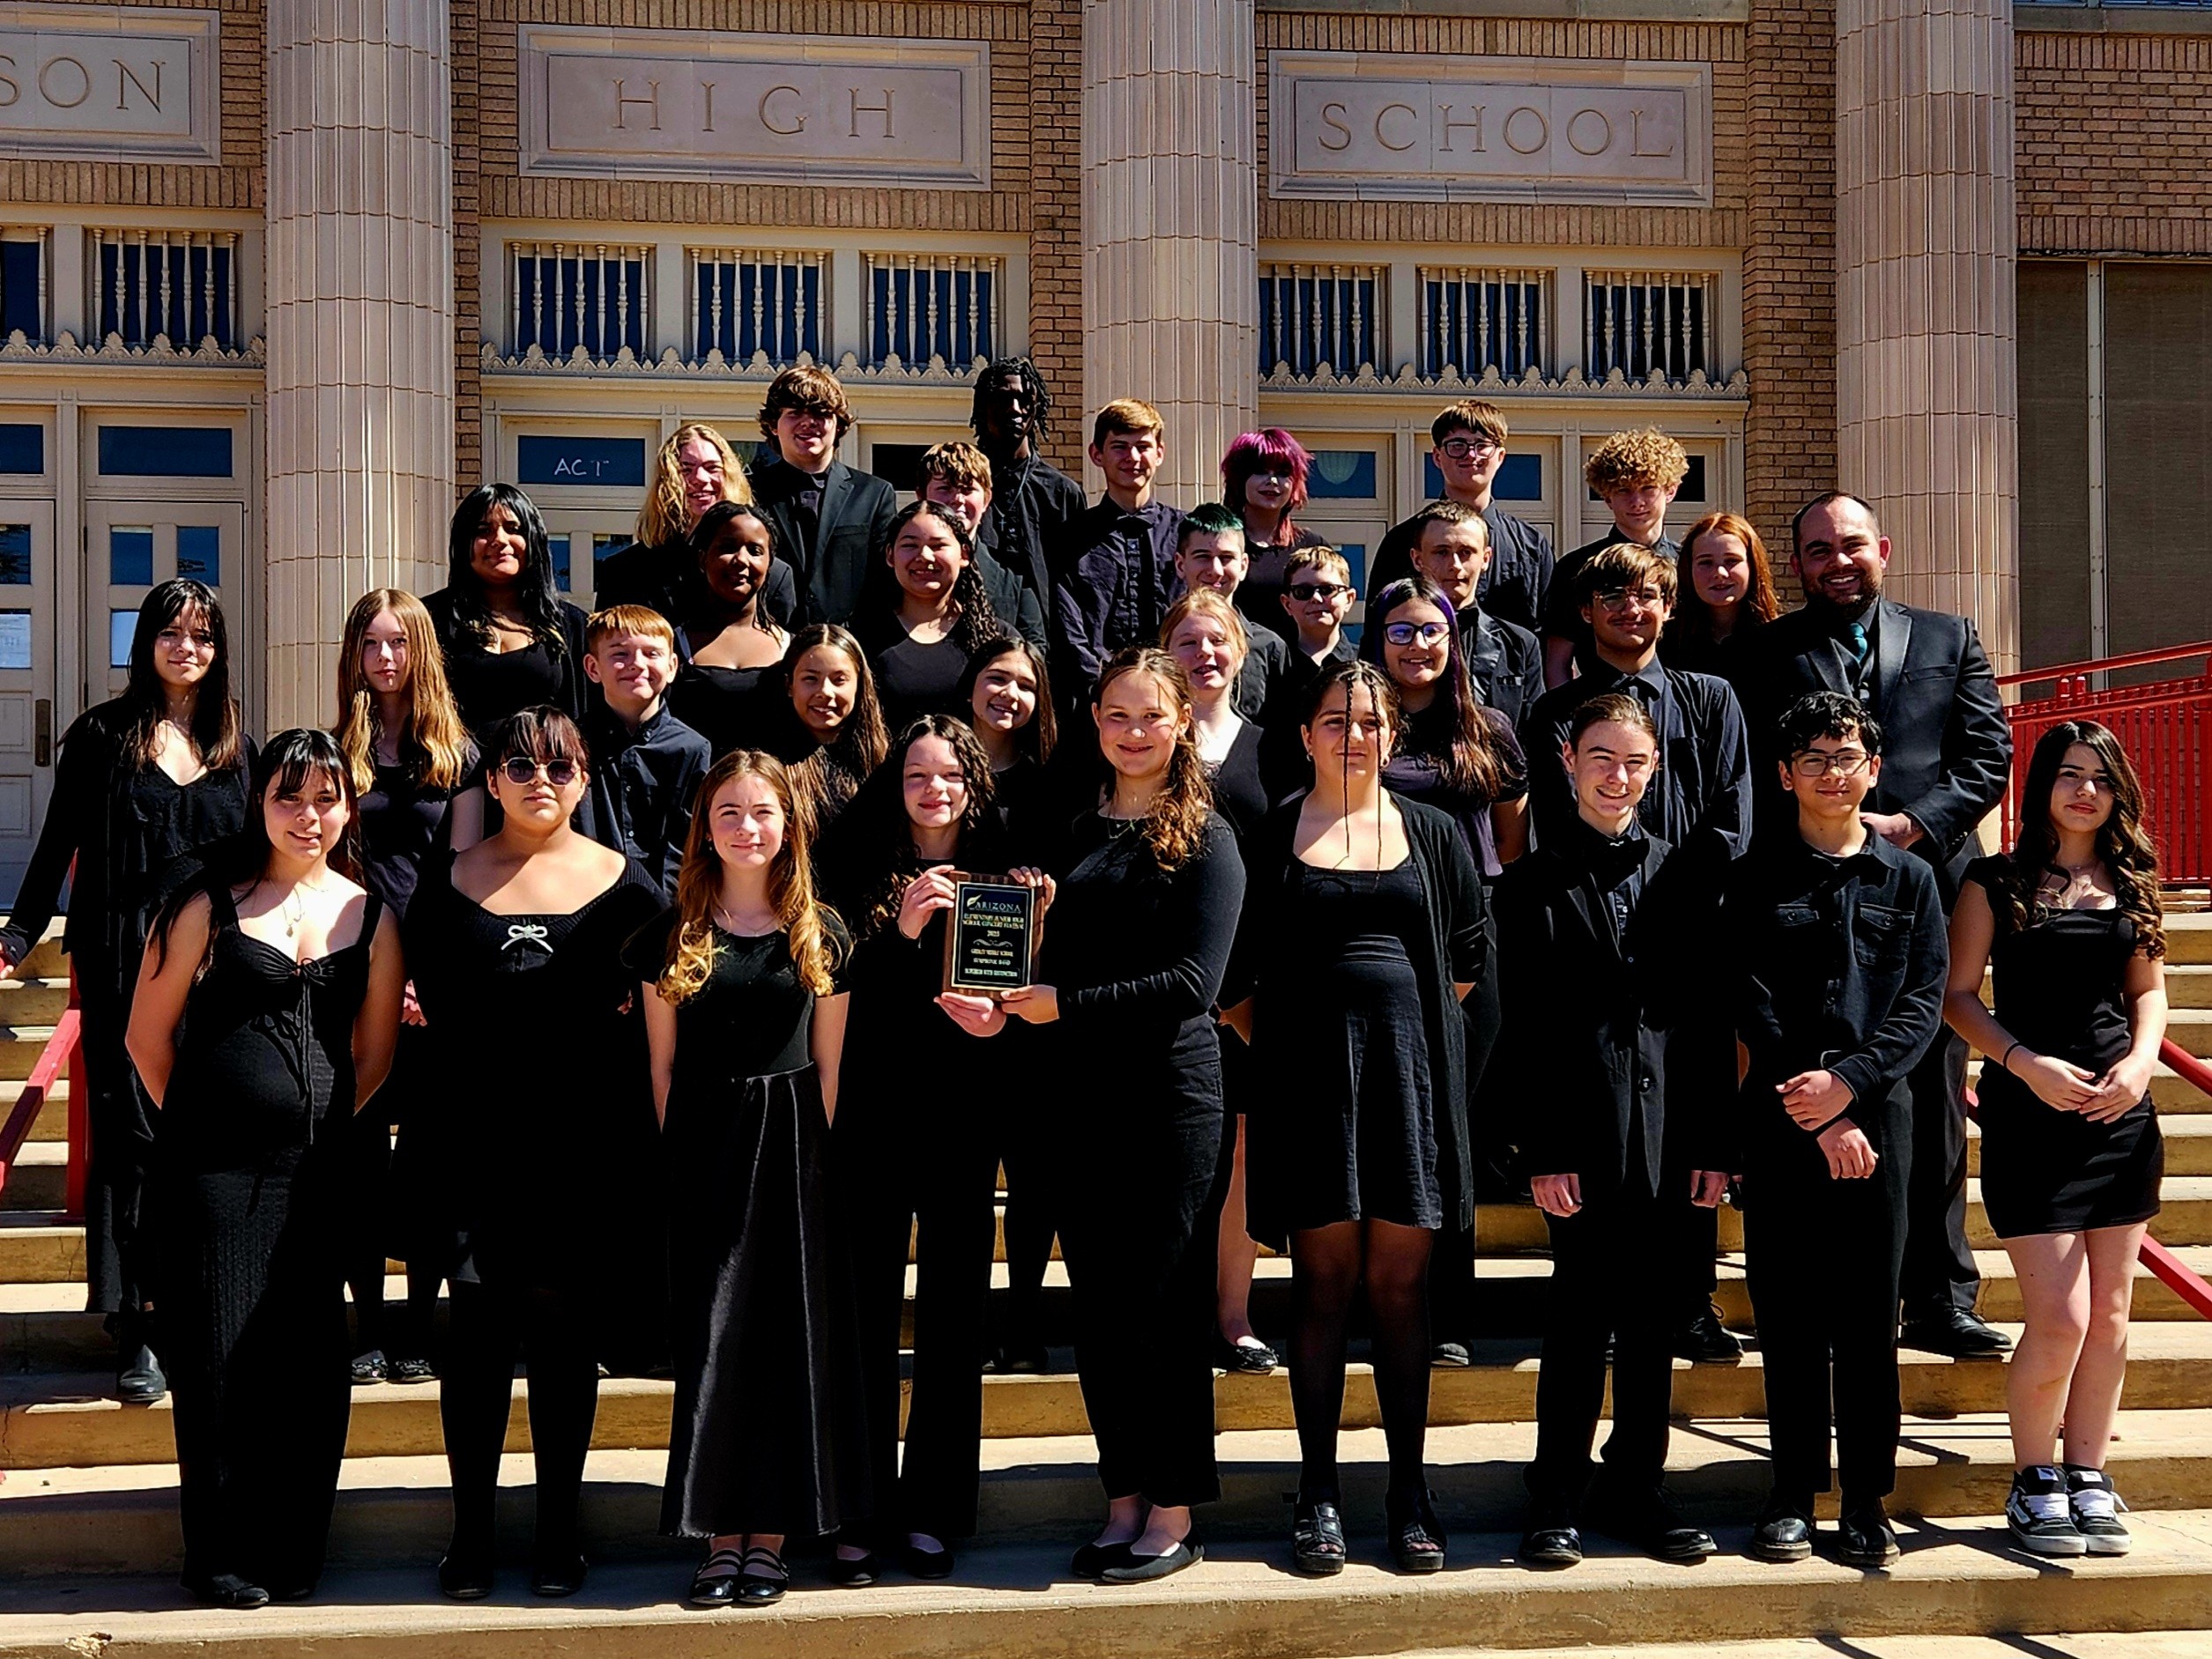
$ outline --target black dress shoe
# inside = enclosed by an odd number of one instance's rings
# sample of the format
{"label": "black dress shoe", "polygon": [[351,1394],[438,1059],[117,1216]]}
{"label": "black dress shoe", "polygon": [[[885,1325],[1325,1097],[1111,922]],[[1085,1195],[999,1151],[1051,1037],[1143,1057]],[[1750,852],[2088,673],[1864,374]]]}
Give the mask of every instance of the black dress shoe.
{"label": "black dress shoe", "polygon": [[1154,1556],[1140,1554],[1130,1547],[1120,1563],[1104,1569],[1099,1575],[1100,1582],[1116,1584],[1147,1582],[1169,1577],[1204,1560],[1204,1546],[1193,1537],[1187,1537],[1162,1554]]}
{"label": "black dress shoe", "polygon": [[1108,1569],[1125,1564],[1130,1558],[1132,1540],[1110,1544],[1087,1543],[1077,1550],[1072,1560],[1071,1570],[1074,1576],[1089,1581],[1098,1581]]}
{"label": "black dress shoe", "polygon": [[1810,1504],[1792,1500],[1770,1499],[1755,1524],[1748,1552],[1754,1559],[1774,1563],[1792,1563],[1809,1559],[1812,1552],[1813,1526]]}
{"label": "black dress shoe", "polygon": [[1532,1525],[1525,1534],[1518,1552],[1518,1559],[1525,1564],[1540,1567],[1555,1568],[1577,1565],[1585,1559],[1579,1531],[1571,1524]]}
{"label": "black dress shoe", "polygon": [[539,1555],[533,1559],[531,1575],[531,1586],[533,1595],[546,1598],[563,1598],[575,1594],[583,1586],[589,1565],[580,1552],[570,1550]]}
{"label": "black dress shoe", "polygon": [[1742,1340],[1726,1329],[1710,1309],[1674,1333],[1671,1351],[1678,1357],[1702,1363],[1739,1363],[1743,1356]]}
{"label": "black dress shoe", "polygon": [[1432,1366],[1441,1368],[1468,1368],[1473,1363],[1471,1352],[1466,1344],[1454,1341],[1442,1341],[1435,1344],[1432,1349]]}
{"label": "black dress shoe", "polygon": [[2010,1352],[2013,1340],[1964,1308],[1953,1308],[1930,1317],[1909,1319],[1899,1334],[1902,1344],[1956,1358],[1986,1357]]}
{"label": "black dress shoe", "polygon": [[271,1598],[267,1589],[236,1574],[225,1573],[183,1579],[183,1589],[202,1604],[234,1611],[255,1610],[267,1605]]}
{"label": "black dress shoe", "polygon": [[956,1559],[954,1551],[948,1547],[940,1547],[934,1551],[921,1549],[909,1543],[901,1550],[901,1565],[908,1575],[923,1580],[941,1580],[949,1577],[954,1571]]}
{"label": "black dress shoe", "polygon": [[1271,1374],[1280,1363],[1277,1352],[1254,1337],[1236,1343],[1217,1341],[1214,1362],[1216,1366],[1227,1373],[1261,1375]]}
{"label": "black dress shoe", "polygon": [[772,1604],[783,1599],[790,1583],[789,1570],[779,1553],[761,1546],[754,1546],[744,1552],[743,1569],[738,1578],[735,1599],[738,1604],[757,1606]]}
{"label": "black dress shoe", "polygon": [[1867,1569],[1881,1569],[1897,1561],[1901,1556],[1900,1546],[1880,1503],[1847,1508],[1840,1522],[1838,1559],[1844,1565]]}
{"label": "black dress shoe", "polygon": [[687,1595],[688,1603],[695,1607],[719,1608],[732,1605],[737,1598],[738,1575],[744,1563],[740,1551],[726,1548],[711,1552],[695,1574]]}
{"label": "black dress shoe", "polygon": [[880,1558],[871,1551],[857,1558],[848,1558],[833,1552],[828,1571],[833,1583],[845,1588],[859,1588],[875,1584],[881,1574]]}
{"label": "black dress shoe", "polygon": [[1699,1561],[1717,1552],[1717,1544],[1708,1531],[1684,1521],[1660,1489],[1655,1488],[1620,1496],[1604,1506],[1600,1529],[1662,1561],[1681,1563]]}
{"label": "black dress shoe", "polygon": [[449,1599],[459,1601],[482,1600],[491,1593],[495,1577],[492,1555],[451,1550],[441,1561],[437,1572],[440,1592]]}
{"label": "black dress shoe", "polygon": [[166,1376],[151,1346],[142,1343],[121,1354],[116,1382],[117,1398],[124,1403],[150,1404],[158,1403],[168,1390]]}

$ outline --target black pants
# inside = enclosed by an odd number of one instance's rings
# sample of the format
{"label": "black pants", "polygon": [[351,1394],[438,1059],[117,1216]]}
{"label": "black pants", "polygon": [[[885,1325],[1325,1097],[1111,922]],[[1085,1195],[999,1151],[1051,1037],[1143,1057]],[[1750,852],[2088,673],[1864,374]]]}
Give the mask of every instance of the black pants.
{"label": "black pants", "polygon": [[151,1336],[140,1309],[152,1298],[153,1263],[142,1259],[151,1231],[144,1223],[145,1195],[152,1157],[152,1121],[150,1107],[125,1048],[130,999],[102,989],[114,971],[89,959],[79,966],[79,985],[85,1069],[89,1075],[82,1085],[86,1103],[85,1268],[89,1310],[109,1315],[108,1327],[126,1350]]}
{"label": "black pants", "polygon": [[1678,1329],[1711,1313],[1717,1287],[1718,1208],[1698,1206],[1690,1197],[1692,1165],[1674,1154],[1672,1147],[1663,1163],[1660,1191],[1655,1202],[1652,1247],[1664,1255],[1673,1271],[1668,1285],[1660,1292],[1671,1300],[1670,1327]]}
{"label": "black pants", "polygon": [[1852,1180],[1830,1179],[1813,1137],[1798,1130],[1802,1144],[1777,1141],[1752,1149],[1745,1180],[1747,1280],[1760,1339],[1776,1492],[1796,1500],[1829,1489],[1831,1420],[1843,1495],[1847,1502],[1884,1498],[1893,1490],[1901,1415],[1897,1315],[1911,1150],[1904,1111],[1889,1114],[1890,1132],[1873,1137],[1881,1159],[1872,1177]]}
{"label": "black pants", "polygon": [[1061,1185],[1065,1199],[1062,1239],[1071,1282],[1079,1379],[1098,1451],[1100,1478],[1109,1500],[1140,1495],[1156,1506],[1180,1507],[1213,1501],[1220,1494],[1214,1436],[1214,1342],[1222,1116],[1217,1085],[1209,1101],[1191,1091],[1145,1091],[1117,1102],[1113,1110],[1081,1113],[1075,1138],[1063,1148]]}
{"label": "black pants", "polygon": [[494,1544],[498,1474],[510,1413],[516,1364],[520,1358],[528,1368],[528,1405],[536,1471],[538,1552],[553,1559],[575,1548],[583,1473],[596,1414],[598,1375],[590,1299],[571,1289],[465,1281],[454,1284],[448,1359],[442,1378],[441,1411],[454,1505],[456,1549],[489,1555]]}
{"label": "black pants", "polygon": [[1912,1105],[1912,1170],[1908,1193],[1904,1264],[1900,1287],[1907,1318],[1942,1318],[1954,1309],[1974,1310],[1980,1282],[1965,1233],[1967,1140],[1964,1094],[1968,1052],[1966,1041],[1946,1026],[1908,1079]]}
{"label": "black pants", "polygon": [[[983,1354],[994,1241],[997,1157],[987,1129],[958,1129],[957,1115],[931,1115],[940,1134],[922,1140],[901,1131],[897,1115],[904,1103],[884,1101],[885,1112],[848,1100],[836,1122],[835,1136],[860,1328],[862,1381],[875,1507],[871,1527],[880,1544],[895,1547],[909,1531],[950,1540],[976,1530],[979,1482]],[[903,1470],[900,1460],[901,1336],[909,1247],[916,1270],[912,1385],[904,1441]]]}
{"label": "black pants", "polygon": [[1607,1484],[1617,1492],[1655,1489],[1663,1475],[1668,1445],[1677,1263],[1653,1244],[1665,1225],[1664,1204],[1638,1187],[1602,1193],[1585,1186],[1584,1209],[1570,1218],[1548,1217],[1553,1266],[1537,1392],[1538,1446],[1525,1480],[1538,1504],[1563,1506],[1570,1515],[1590,1482],[1592,1448],[1605,1395],[1607,1343],[1613,1344],[1613,1424],[1603,1450]]}
{"label": "black pants", "polygon": [[389,1316],[385,1300],[386,1241],[390,1208],[391,1152],[390,1100],[374,1099],[339,1129],[345,1139],[344,1243],[345,1275],[354,1302],[353,1352],[357,1354],[384,1350],[402,1327]]}

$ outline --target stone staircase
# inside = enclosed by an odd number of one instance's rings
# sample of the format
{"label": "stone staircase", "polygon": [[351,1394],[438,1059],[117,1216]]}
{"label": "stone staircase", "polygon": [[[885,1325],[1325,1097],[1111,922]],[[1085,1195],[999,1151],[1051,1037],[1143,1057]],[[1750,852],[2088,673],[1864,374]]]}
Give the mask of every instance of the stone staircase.
{"label": "stone staircase", "polygon": [[[1737,1552],[1767,1479],[1758,1353],[1733,1366],[1678,1365],[1671,1486],[1719,1532],[1725,1554],[1695,1569],[1667,1568],[1599,1541],[1584,1568],[1547,1576],[1513,1566],[1548,1269],[1540,1219],[1528,1206],[1485,1205],[1477,1221],[1484,1337],[1471,1369],[1435,1373],[1429,1460],[1440,1510],[1452,1534],[1451,1571],[1427,1581],[1398,1577],[1380,1544],[1383,1450],[1370,1373],[1355,1364],[1345,1403],[1344,1471],[1354,1563],[1341,1579],[1314,1584],[1288,1573],[1282,1544],[1296,1454],[1287,1380],[1223,1375],[1215,1386],[1225,1498],[1202,1516],[1208,1564],[1155,1588],[1117,1591],[1070,1581],[1065,1552],[1094,1527],[1101,1506],[1081,1401],[1063,1346],[1057,1375],[985,1378],[983,1529],[952,1583],[831,1589],[816,1555],[798,1553],[795,1594],[769,1613],[696,1614],[677,1603],[695,1552],[654,1535],[672,1397],[667,1382],[620,1377],[604,1383],[584,1502],[594,1577],[576,1603],[531,1603],[520,1582],[527,1506],[513,1503],[506,1533],[517,1566],[492,1603],[466,1608],[440,1603],[430,1578],[449,1522],[434,1384],[357,1389],[325,1591],[316,1603],[236,1617],[183,1607],[173,1583],[178,1553],[169,1408],[116,1404],[98,1320],[82,1312],[81,1233],[59,1214],[66,1138],[66,1085],[42,1113],[0,1199],[0,1659],[16,1655],[293,1652],[615,1655],[681,1653],[941,1655],[1293,1656],[1625,1648],[1670,1659],[1675,1645],[1743,1659],[1814,1651],[1911,1659],[2026,1651],[2085,1658],[2120,1650],[2100,1637],[2000,1645],[1983,1639],[2012,1632],[2174,1633],[2127,1638],[2130,1656],[2212,1652],[2212,1326],[2145,1272],[2139,1280],[2127,1396],[2112,1456],[2115,1479],[2135,1508],[2134,1555],[2060,1566],[2014,1554],[1997,1521],[2010,1470],[2001,1362],[1904,1354],[1905,1438],[1897,1500],[1907,1555],[1888,1574],[1750,1563]],[[2212,1274],[2212,1100],[2164,1073],[2155,1092],[2169,1146],[2165,1211],[2153,1231],[2199,1271]],[[10,1106],[66,998],[65,967],[50,940],[0,996],[0,1101]],[[2192,1053],[2212,1055],[2212,915],[2174,918],[2173,1037]],[[1986,1316],[2016,1322],[2018,1290],[1974,1205]],[[1286,1329],[1288,1263],[1263,1256],[1254,1300],[1263,1333]],[[1748,1326],[1734,1214],[1724,1211],[1721,1304],[1730,1322]],[[1065,1276],[1056,1261],[1048,1275],[1048,1337],[1065,1340]],[[520,1411],[509,1423],[509,1450],[529,1447]],[[507,1483],[528,1485],[528,1458],[509,1458]]]}

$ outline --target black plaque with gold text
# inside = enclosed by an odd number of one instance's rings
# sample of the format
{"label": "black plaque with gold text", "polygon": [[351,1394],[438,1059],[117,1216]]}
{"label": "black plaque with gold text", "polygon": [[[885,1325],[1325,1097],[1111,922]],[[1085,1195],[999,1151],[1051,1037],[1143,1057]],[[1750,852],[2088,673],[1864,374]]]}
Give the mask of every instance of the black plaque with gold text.
{"label": "black plaque with gold text", "polygon": [[954,872],[954,904],[946,933],[944,985],[946,990],[994,996],[1030,985],[1036,919],[1035,889],[1005,878]]}

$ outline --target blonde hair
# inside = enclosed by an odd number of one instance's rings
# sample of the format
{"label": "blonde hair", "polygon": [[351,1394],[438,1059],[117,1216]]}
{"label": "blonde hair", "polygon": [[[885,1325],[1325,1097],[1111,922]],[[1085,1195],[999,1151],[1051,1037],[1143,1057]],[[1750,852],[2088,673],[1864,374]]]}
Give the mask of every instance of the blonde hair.
{"label": "blonde hair", "polygon": [[1323,573],[1340,582],[1349,585],[1351,575],[1348,561],[1338,549],[1323,544],[1298,549],[1290,553],[1285,564],[1284,582],[1286,587],[1303,571],[1316,571]]}
{"label": "blonde hair", "polygon": [[672,654],[677,649],[673,628],[665,618],[649,607],[635,604],[620,604],[593,612],[588,620],[585,633],[585,650],[593,651],[604,640],[622,635],[635,635],[657,641]]}
{"label": "blonde hair", "polygon": [[1112,401],[1101,409],[1095,418],[1091,442],[1094,448],[1102,447],[1110,436],[1118,433],[1164,436],[1164,420],[1155,407],[1142,399],[1123,398]]}
{"label": "blonde hair", "polygon": [[716,427],[701,423],[689,423],[679,428],[659,448],[654,478],[640,511],[635,528],[635,540],[649,546],[660,546],[687,536],[691,529],[680,454],[685,446],[697,441],[709,444],[721,456],[724,470],[723,500],[749,503],[753,499],[751,488],[738,455],[725,437]]}
{"label": "blonde hair", "polygon": [[963,441],[947,441],[932,446],[922,455],[917,465],[917,478],[924,482],[933,478],[940,479],[956,492],[978,487],[988,493],[993,489],[992,471],[988,457],[977,446]]}
{"label": "blonde hair", "polygon": [[1616,490],[1652,484],[1666,491],[1678,488],[1688,473],[1688,459],[1680,443],[1658,428],[1645,428],[1616,433],[1605,440],[1591,455],[1585,466],[1585,483],[1602,498]]}
{"label": "blonde hair", "polygon": [[411,593],[397,589],[376,589],[365,593],[353,607],[345,624],[338,662],[338,722],[334,733],[357,795],[374,788],[376,740],[380,734],[377,697],[361,666],[367,629],[379,615],[389,612],[400,626],[407,653],[408,729],[398,735],[402,762],[412,764],[417,785],[450,791],[458,786],[467,768],[470,740],[448,682],[442,652],[427,608]]}
{"label": "blonde hair", "polygon": [[674,1007],[702,989],[712,974],[716,951],[712,911],[722,889],[723,863],[714,845],[711,822],[714,800],[722,789],[739,776],[757,776],[768,785],[784,814],[784,839],[768,872],[768,898],[779,926],[788,936],[790,954],[799,982],[818,997],[833,995],[838,945],[821,917],[835,915],[817,901],[810,850],[814,830],[811,807],[783,765],[765,752],[739,749],[717,760],[701,782],[677,883],[675,924],[671,932],[666,959],[655,987],[659,996]]}
{"label": "blonde hair", "polygon": [[1159,633],[1160,648],[1171,653],[1174,633],[1192,616],[1205,616],[1219,622],[1228,636],[1240,663],[1250,654],[1250,637],[1243,618],[1234,605],[1213,589],[1193,589],[1177,599],[1163,617]]}

